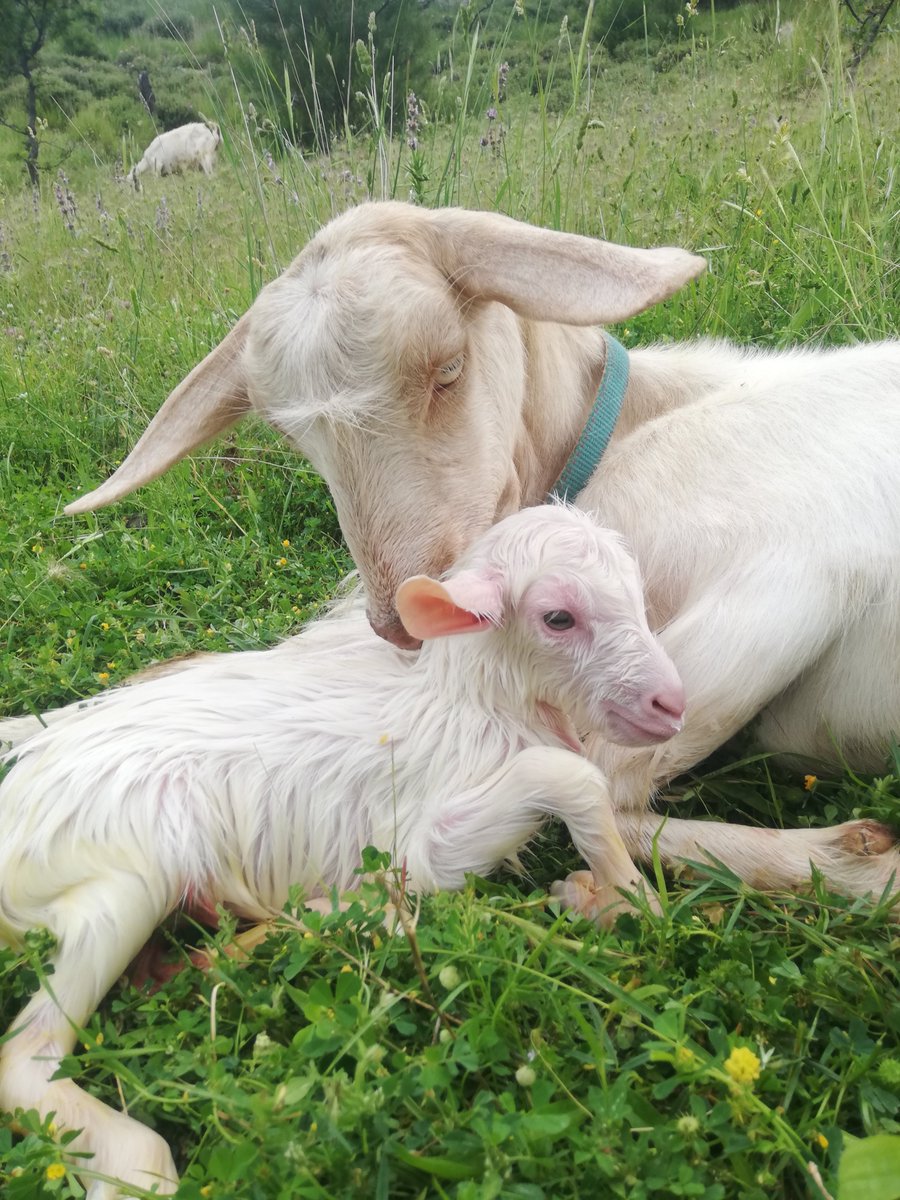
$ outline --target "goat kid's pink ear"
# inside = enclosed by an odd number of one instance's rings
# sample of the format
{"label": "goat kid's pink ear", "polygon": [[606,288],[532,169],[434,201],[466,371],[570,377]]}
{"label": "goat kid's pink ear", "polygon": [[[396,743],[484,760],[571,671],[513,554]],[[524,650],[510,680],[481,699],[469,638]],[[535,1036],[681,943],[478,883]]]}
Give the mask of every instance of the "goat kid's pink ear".
{"label": "goat kid's pink ear", "polygon": [[472,570],[462,572],[443,582],[422,575],[409,578],[400,585],[396,598],[397,611],[408,634],[412,637],[424,640],[438,637],[486,630],[500,621],[503,608],[503,597],[499,581]]}

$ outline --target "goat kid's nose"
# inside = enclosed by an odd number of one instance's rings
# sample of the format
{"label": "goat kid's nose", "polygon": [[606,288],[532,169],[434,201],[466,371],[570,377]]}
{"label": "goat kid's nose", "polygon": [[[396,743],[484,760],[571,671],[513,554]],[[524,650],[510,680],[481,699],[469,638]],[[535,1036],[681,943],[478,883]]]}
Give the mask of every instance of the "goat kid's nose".
{"label": "goat kid's nose", "polygon": [[400,621],[399,617],[395,615],[383,620],[376,619],[368,613],[369,622],[374,632],[380,637],[397,647],[403,649],[415,650],[421,647],[421,641],[410,636]]}
{"label": "goat kid's nose", "polygon": [[649,716],[679,722],[683,719],[685,708],[685,697],[683,685],[673,683],[654,692],[648,693],[642,698],[641,705],[643,711]]}

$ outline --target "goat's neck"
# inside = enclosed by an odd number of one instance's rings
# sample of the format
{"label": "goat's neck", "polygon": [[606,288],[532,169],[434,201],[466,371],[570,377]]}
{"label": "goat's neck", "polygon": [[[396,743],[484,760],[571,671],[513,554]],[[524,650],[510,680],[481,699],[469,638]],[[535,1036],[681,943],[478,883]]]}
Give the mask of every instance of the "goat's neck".
{"label": "goat's neck", "polygon": [[[515,452],[515,466],[521,489],[521,505],[541,503],[558,478],[582,432],[597,394],[606,361],[606,344],[600,328],[582,328],[522,321],[522,331],[527,353],[528,369],[520,435]],[[611,442],[611,446],[642,425],[700,396],[715,383],[716,373],[711,369],[710,354],[699,355],[689,348],[681,353],[651,349],[630,352],[630,375],[620,415]]]}
{"label": "goat's neck", "polygon": [[419,654],[416,666],[417,682],[423,693],[419,700],[426,702],[429,696],[437,696],[448,713],[448,723],[458,719],[462,725],[502,722],[512,714],[519,721],[533,723],[539,704],[537,697],[531,698],[528,683],[515,668],[508,650],[497,647],[494,639],[501,635],[490,632],[427,641]]}

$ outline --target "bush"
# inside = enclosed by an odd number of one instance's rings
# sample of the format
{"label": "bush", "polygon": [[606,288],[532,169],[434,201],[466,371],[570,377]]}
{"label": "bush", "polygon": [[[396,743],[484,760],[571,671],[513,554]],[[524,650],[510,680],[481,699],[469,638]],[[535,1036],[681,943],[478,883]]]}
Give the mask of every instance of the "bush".
{"label": "bush", "polygon": [[157,97],[155,116],[156,121],[162,130],[170,130],[199,119],[197,109],[192,105],[175,98],[161,99]]}
{"label": "bush", "polygon": [[52,110],[57,105],[69,116],[96,99],[103,99],[128,95],[132,89],[128,77],[116,64],[100,60],[88,59],[66,54],[46,54],[40,68],[36,73],[39,103],[45,110]]}
{"label": "bush", "polygon": [[146,115],[140,103],[124,96],[102,102],[96,101],[79,110],[73,122],[75,128],[80,138],[87,143],[99,158],[106,161],[112,161],[120,151],[123,131],[132,131],[140,141],[145,133],[141,124]]}
{"label": "bush", "polygon": [[140,4],[133,8],[121,10],[114,13],[104,13],[99,19],[99,29],[101,33],[119,37],[123,37],[128,34],[142,24],[145,18],[145,10]]}
{"label": "bush", "polygon": [[611,50],[626,40],[639,40],[643,44],[644,36],[666,37],[674,35],[676,28],[675,18],[684,8],[683,0],[602,0],[595,8],[592,26],[592,38],[602,42]]}
{"label": "bush", "polygon": [[169,15],[149,18],[143,24],[142,31],[155,38],[169,38],[184,41],[190,41],[194,34],[194,21],[192,17],[187,15]]}

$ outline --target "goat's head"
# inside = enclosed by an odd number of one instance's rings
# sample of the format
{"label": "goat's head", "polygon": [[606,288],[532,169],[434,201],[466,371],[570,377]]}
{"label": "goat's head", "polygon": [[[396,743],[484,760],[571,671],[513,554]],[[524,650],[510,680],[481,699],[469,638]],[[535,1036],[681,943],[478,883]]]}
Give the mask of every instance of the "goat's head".
{"label": "goat's head", "polygon": [[392,601],[400,580],[417,572],[440,573],[479,532],[521,504],[515,460],[528,384],[528,361],[519,317],[583,326],[624,319],[671,294],[703,269],[704,261],[678,249],[641,250],[539,229],[496,214],[450,209],[430,211],[390,202],[361,205],[324,227],[281,277],[266,287],[229,335],[171,394],[122,466],[102,487],[67,506],[70,514],[104,506],[144,484],[254,408],[287,436],[323,475],[334,496],[343,533],[366,586],[374,628],[400,645],[406,640]]}
{"label": "goat's head", "polygon": [[443,582],[419,575],[402,583],[396,604],[408,632],[419,640],[464,633],[491,632],[489,674],[520,699],[542,703],[567,714],[583,732],[600,732],[619,744],[638,746],[667,740],[682,728],[685,696],[678,672],[647,626],[638,566],[618,535],[600,527],[579,510],[547,504],[509,516],[484,535]]}

